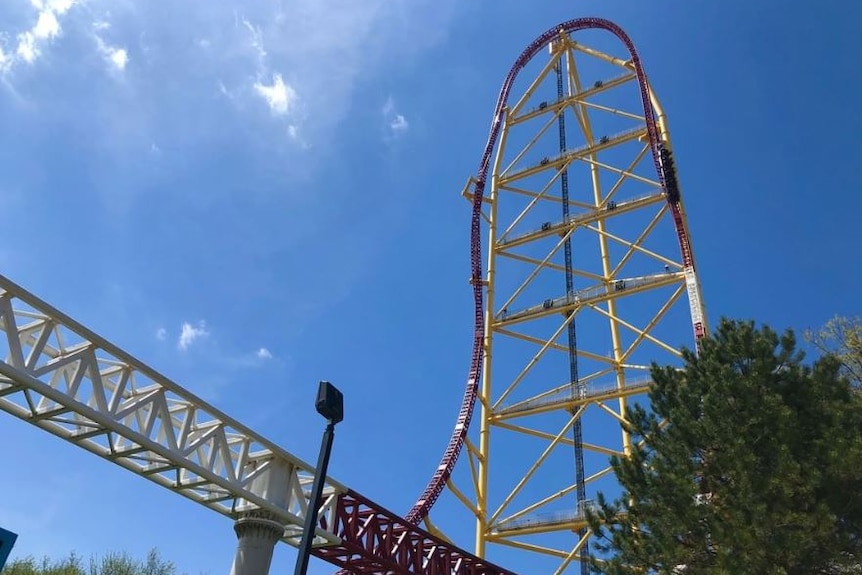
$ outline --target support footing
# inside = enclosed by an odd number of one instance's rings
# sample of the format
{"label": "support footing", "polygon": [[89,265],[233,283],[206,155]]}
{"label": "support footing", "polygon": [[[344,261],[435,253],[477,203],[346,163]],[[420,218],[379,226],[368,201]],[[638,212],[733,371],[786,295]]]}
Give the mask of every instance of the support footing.
{"label": "support footing", "polygon": [[273,514],[258,510],[242,514],[235,523],[234,529],[238,539],[238,544],[230,575],[268,575],[275,546],[284,533],[284,527]]}

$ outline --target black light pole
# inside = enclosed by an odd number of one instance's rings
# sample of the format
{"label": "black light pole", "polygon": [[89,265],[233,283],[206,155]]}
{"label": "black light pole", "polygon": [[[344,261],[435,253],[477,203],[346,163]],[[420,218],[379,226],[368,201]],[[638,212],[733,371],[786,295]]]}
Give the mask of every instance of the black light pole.
{"label": "black light pole", "polygon": [[0,571],[2,571],[13,547],[17,539],[17,534],[13,533],[2,528],[0,528]]}
{"label": "black light pole", "polygon": [[306,575],[315,532],[315,526],[317,522],[319,502],[321,498],[333,442],[335,425],[343,420],[343,394],[328,381],[320,381],[315,406],[318,413],[327,419],[327,423],[323,436],[311,494],[306,515],[304,527],[295,568],[295,575]]}

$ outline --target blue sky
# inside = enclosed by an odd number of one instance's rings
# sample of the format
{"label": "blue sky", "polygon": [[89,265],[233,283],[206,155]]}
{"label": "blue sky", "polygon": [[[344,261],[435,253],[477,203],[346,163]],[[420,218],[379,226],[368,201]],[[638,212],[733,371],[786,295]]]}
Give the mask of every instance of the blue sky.
{"label": "blue sky", "polygon": [[[669,119],[709,316],[753,318],[782,328],[818,326],[834,314],[856,314],[862,267],[856,230],[862,212],[857,71],[861,54],[856,37],[862,5],[831,0],[814,4],[732,0],[719,3],[590,1],[576,3],[349,0],[204,1],[3,0],[0,14],[0,272],[309,462],[315,459],[322,423],[311,407],[317,380],[327,377],[345,392],[348,416],[338,429],[331,475],[397,512],[408,509],[434,469],[455,419],[470,355],[469,206],[458,194],[478,164],[499,87],[514,58],[533,37],[563,19],[594,14],[614,20],[632,36]],[[21,534],[15,555],[124,550],[141,555],[154,546],[188,574],[226,572],[236,545],[231,522],[8,416],[0,415],[4,463],[0,472],[0,525]],[[273,565],[280,573],[293,568],[294,550],[280,546]],[[313,562],[313,573],[330,573],[328,565]]]}

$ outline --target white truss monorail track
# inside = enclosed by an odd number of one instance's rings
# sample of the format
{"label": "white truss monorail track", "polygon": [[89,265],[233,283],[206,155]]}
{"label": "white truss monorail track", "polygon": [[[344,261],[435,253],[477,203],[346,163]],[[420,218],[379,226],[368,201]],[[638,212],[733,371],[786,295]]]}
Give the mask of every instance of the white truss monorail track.
{"label": "white truss monorail track", "polygon": [[[0,396],[0,409],[233,519],[242,513],[263,510],[275,516],[285,527],[283,541],[296,546],[300,540],[315,468],[261,437],[81,325],[0,274]],[[328,529],[334,529],[337,497],[348,490],[328,477],[319,514]],[[339,544],[341,539],[333,533],[317,527],[316,545]],[[287,492],[269,486],[289,484]]]}

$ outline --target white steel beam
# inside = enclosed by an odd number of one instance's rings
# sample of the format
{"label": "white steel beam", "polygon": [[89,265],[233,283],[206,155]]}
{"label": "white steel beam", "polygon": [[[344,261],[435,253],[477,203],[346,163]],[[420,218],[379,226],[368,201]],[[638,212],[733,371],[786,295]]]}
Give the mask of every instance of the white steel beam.
{"label": "white steel beam", "polygon": [[[207,507],[235,519],[264,511],[285,527],[282,540],[298,547],[314,476],[315,468],[255,433],[1,275],[0,277],[0,409],[119,465]],[[328,478],[319,515],[324,528],[317,527],[316,546],[339,544],[342,540],[334,534],[337,497],[348,489]]]}

